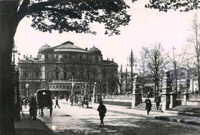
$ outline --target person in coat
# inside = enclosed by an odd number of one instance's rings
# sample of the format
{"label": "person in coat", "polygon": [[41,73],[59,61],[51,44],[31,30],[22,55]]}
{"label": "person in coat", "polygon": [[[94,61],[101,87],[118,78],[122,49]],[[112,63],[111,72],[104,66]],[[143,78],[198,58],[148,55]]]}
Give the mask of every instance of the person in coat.
{"label": "person in coat", "polygon": [[53,107],[53,101],[52,98],[49,104],[51,105],[49,106],[50,112],[50,117],[52,117]]}
{"label": "person in coat", "polygon": [[29,110],[30,114],[30,120],[32,117],[32,120],[36,120],[37,112],[37,105],[36,98],[34,97],[32,97],[30,101],[30,106]]}
{"label": "person in coat", "polygon": [[157,112],[159,110],[161,99],[159,95],[157,93],[157,97],[156,95],[154,102],[156,103]]}
{"label": "person in coat", "polygon": [[103,101],[101,101],[100,100],[99,105],[97,109],[98,113],[99,111],[100,122],[101,120],[100,124],[100,128],[102,126],[104,126],[104,124],[103,120],[105,116],[107,110],[104,104],[103,105]]}
{"label": "person in coat", "polygon": [[145,107],[147,111],[147,114],[148,116],[151,110],[152,104],[151,105],[151,100],[150,100],[148,95],[146,100],[145,98],[145,102],[146,106]]}
{"label": "person in coat", "polygon": [[57,106],[60,108],[58,101],[58,98],[56,98],[55,103],[55,109],[56,107]]}

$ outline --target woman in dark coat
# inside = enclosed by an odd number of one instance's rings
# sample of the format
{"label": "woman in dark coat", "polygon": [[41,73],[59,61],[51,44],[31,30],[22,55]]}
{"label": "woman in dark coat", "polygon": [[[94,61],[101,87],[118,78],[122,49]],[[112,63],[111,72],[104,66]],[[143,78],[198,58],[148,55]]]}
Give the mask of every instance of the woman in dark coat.
{"label": "woman in dark coat", "polygon": [[146,106],[145,107],[147,111],[147,115],[149,115],[149,113],[151,110],[152,104],[151,103],[151,99],[150,101],[149,97],[148,95],[146,101],[145,99]]}
{"label": "woman in dark coat", "polygon": [[[31,118],[33,119],[31,120],[36,120],[37,112],[37,105],[36,98],[34,97],[32,97],[30,102],[30,106],[29,110],[30,114],[30,118]],[[32,118],[32,117],[33,117],[34,118]]]}
{"label": "woman in dark coat", "polygon": [[103,120],[105,116],[107,110],[105,106],[101,100],[99,103],[99,105],[97,111],[99,112],[99,116],[101,121],[100,125],[101,126],[99,127],[104,126],[104,124]]}

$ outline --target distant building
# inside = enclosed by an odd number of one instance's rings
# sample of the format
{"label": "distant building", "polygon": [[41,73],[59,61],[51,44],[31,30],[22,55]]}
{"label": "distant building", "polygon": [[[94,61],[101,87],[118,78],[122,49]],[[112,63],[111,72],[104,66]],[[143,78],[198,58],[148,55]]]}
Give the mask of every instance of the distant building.
{"label": "distant building", "polygon": [[[197,73],[196,75],[196,70],[192,68],[188,68],[190,69],[183,67],[181,67],[177,69],[177,91],[180,92],[189,91],[187,92],[192,92],[198,90],[196,89],[197,87],[196,81]],[[170,78],[172,82],[172,89],[176,88],[175,87],[175,72],[174,70],[170,70]]]}
{"label": "distant building", "polygon": [[99,92],[104,93],[111,93],[117,90],[117,79],[118,65],[112,60],[103,60],[102,54],[100,50],[94,46],[88,50],[87,48],[83,49],[75,45],[71,42],[67,41],[58,46],[52,47],[46,44],[40,48],[38,54],[37,58],[29,57],[24,56],[24,58],[18,62],[20,89],[21,95],[28,96],[35,93],[39,89],[43,89],[43,88],[51,90],[54,96],[62,96],[62,97],[70,95],[72,91],[75,93],[80,93],[86,90],[88,93],[92,93],[93,87],[95,82],[97,83],[96,88]]}
{"label": "distant building", "polygon": [[191,92],[193,94],[198,94],[196,93],[200,94],[200,90],[198,90],[198,78],[196,77],[191,79],[190,80],[190,85],[189,92]]}

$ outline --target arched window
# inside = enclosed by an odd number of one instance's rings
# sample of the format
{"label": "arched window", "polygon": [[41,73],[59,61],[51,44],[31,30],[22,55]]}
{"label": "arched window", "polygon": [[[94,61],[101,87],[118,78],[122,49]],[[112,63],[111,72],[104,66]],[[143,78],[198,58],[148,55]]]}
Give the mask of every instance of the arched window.
{"label": "arched window", "polygon": [[67,79],[67,72],[65,66],[63,71],[64,77],[64,79]]}
{"label": "arched window", "polygon": [[28,75],[29,73],[30,72],[26,71],[24,73],[24,78],[27,79],[28,79]]}
{"label": "arched window", "polygon": [[57,79],[59,79],[59,70],[56,66],[55,71],[56,80]]}
{"label": "arched window", "polygon": [[40,71],[37,67],[35,70],[35,78],[38,79],[39,79]]}
{"label": "arched window", "polygon": [[48,56],[49,55],[45,54],[45,61],[48,61]]}
{"label": "arched window", "polygon": [[95,56],[95,62],[98,62],[98,56]]}

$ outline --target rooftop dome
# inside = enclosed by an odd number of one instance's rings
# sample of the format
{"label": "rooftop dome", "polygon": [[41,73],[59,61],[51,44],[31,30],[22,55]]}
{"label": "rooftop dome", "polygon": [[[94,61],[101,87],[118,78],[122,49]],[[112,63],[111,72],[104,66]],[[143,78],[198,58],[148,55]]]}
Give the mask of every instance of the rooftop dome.
{"label": "rooftop dome", "polygon": [[94,46],[93,47],[89,49],[90,54],[91,53],[100,54],[101,56],[101,51],[99,49]]}
{"label": "rooftop dome", "polygon": [[37,53],[48,53],[52,51],[51,45],[50,47],[48,44],[47,44],[43,45],[43,46],[39,48],[39,52]]}

